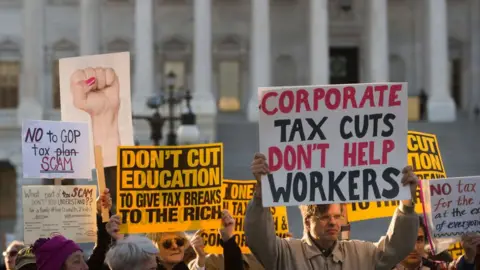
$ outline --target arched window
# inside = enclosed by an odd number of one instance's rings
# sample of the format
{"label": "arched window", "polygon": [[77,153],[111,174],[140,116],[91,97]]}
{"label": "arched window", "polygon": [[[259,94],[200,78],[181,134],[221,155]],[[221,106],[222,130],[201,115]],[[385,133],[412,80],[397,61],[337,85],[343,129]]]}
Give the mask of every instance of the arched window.
{"label": "arched window", "polygon": [[[159,68],[160,74],[158,75],[159,81],[162,81],[165,86],[165,81],[163,80],[169,72],[173,72],[176,76],[175,89],[179,90],[188,87],[190,69],[189,68],[191,55],[190,50],[190,46],[186,40],[178,36],[174,36],[165,40],[161,45],[161,51],[160,58],[162,59],[161,63],[161,67]],[[160,87],[163,89],[162,84]]]}
{"label": "arched window", "polygon": [[218,109],[222,111],[239,111],[242,107],[243,93],[242,88],[243,84],[242,76],[243,78],[243,57],[245,49],[244,44],[239,36],[233,35],[227,35],[218,40],[215,44],[214,50],[215,60],[215,72],[217,80],[217,89],[216,94],[218,101]]}
{"label": "arched window", "polygon": [[20,65],[21,61],[20,48],[19,44],[10,39],[6,39],[0,42],[0,109],[14,109],[18,107],[19,101],[19,87]]}
{"label": "arched window", "polygon": [[63,58],[74,57],[78,55],[78,49],[76,44],[66,39],[61,39],[53,44],[52,49],[52,93],[51,91],[52,97],[52,109],[60,109],[61,104],[60,95],[60,87],[59,64],[59,59]]}

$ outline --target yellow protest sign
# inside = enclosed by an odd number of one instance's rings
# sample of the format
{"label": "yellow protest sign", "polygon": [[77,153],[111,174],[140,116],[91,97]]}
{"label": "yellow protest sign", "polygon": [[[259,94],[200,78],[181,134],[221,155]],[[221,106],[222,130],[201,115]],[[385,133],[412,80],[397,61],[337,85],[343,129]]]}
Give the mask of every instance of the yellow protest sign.
{"label": "yellow protest sign", "polygon": [[117,182],[117,211],[122,220],[120,233],[139,233],[168,232],[194,230],[205,228],[217,228],[221,218],[222,204],[223,154],[223,147],[222,143],[180,146],[123,146],[118,148]]}
{"label": "yellow protest sign", "polygon": [[[407,146],[408,150],[407,159],[409,164],[420,179],[430,179],[445,178],[446,176],[436,136],[431,134],[413,131],[409,131],[407,137]],[[349,222],[386,217],[391,217],[399,203],[398,201],[379,201],[377,202],[362,202],[349,204],[347,206]],[[415,209],[417,213],[422,213],[422,206],[420,200],[417,199]],[[417,195],[419,195],[419,188],[417,191]]]}
{"label": "yellow protest sign", "polygon": [[[235,240],[243,254],[250,253],[250,251],[246,244],[246,238],[244,232],[244,219],[247,206],[249,201],[253,198],[256,182],[256,180],[228,180],[224,179],[222,191],[224,209],[227,209],[235,220]],[[276,232],[278,236],[285,238],[289,230],[288,225],[287,211],[285,206],[278,207],[270,207],[273,216]],[[206,244],[205,251],[212,254],[223,254],[223,249],[220,244],[221,237],[217,230],[206,230],[203,237]]]}

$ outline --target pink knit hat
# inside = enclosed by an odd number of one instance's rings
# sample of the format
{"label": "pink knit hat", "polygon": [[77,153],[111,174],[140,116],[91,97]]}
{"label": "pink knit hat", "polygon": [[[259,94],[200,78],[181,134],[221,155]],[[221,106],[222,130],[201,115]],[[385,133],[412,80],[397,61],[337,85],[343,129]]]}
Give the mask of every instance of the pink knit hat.
{"label": "pink knit hat", "polygon": [[60,270],[62,266],[70,255],[77,251],[81,251],[81,248],[74,242],[60,235],[50,238],[41,238],[36,241],[33,246],[33,251],[35,255],[37,268],[39,270]]}

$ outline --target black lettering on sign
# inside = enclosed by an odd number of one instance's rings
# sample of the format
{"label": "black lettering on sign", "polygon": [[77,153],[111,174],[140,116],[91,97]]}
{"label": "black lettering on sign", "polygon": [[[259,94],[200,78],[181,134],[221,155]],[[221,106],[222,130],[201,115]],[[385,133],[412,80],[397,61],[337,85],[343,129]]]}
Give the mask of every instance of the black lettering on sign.
{"label": "black lettering on sign", "polygon": [[[290,202],[291,196],[297,201],[304,202],[335,201],[352,201],[356,200],[360,197],[366,200],[371,199],[370,190],[372,190],[375,199],[391,199],[396,197],[399,192],[399,185],[394,179],[401,173],[398,169],[391,167],[387,167],[382,173],[380,177],[376,174],[375,170],[367,168],[365,169],[339,172],[329,171],[323,173],[318,171],[314,171],[306,175],[302,172],[288,172],[285,186],[277,186],[278,182],[276,183],[272,174],[267,175],[268,182],[274,202]],[[380,190],[379,185],[380,180],[389,183],[391,187]],[[349,190],[341,190],[343,180],[348,181]],[[324,189],[323,180],[328,180],[328,192]],[[358,186],[360,183],[363,187],[363,193],[359,195]]]}
{"label": "black lettering on sign", "polygon": [[185,207],[183,211],[184,211],[183,216],[183,221],[197,221],[204,220],[221,219],[221,213],[222,209],[221,206],[197,206],[193,207]]}
{"label": "black lettering on sign", "polygon": [[147,215],[148,219],[148,223],[160,223],[177,222],[179,221],[178,216],[178,208],[174,207],[169,207],[171,208],[160,208],[146,209],[145,211]]}

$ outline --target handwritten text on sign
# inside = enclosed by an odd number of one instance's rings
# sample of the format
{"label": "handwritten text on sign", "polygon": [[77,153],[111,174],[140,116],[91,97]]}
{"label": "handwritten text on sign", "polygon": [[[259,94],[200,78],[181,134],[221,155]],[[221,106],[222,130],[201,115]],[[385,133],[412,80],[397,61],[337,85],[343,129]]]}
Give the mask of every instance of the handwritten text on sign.
{"label": "handwritten text on sign", "polygon": [[[407,141],[408,157],[407,155],[408,165],[412,166],[413,170],[419,179],[431,179],[446,178],[446,175],[441,156],[440,150],[436,136],[431,134],[413,131],[408,131]],[[399,201],[378,201],[376,202],[358,202],[347,205],[349,222],[353,222],[370,219],[389,217],[393,216],[395,209],[399,205]],[[417,194],[417,201],[415,205],[415,212],[420,213],[423,211],[421,202],[418,198],[420,198],[419,194]],[[417,193],[421,191],[418,188]]]}
{"label": "handwritten text on sign", "polygon": [[475,177],[449,178],[429,182],[429,192],[430,198],[428,208],[431,209],[430,215],[432,223],[431,234],[434,238],[439,238],[457,236],[462,235],[468,232],[476,232],[480,233],[480,193],[477,192],[477,185],[480,185],[480,177]]}
{"label": "handwritten text on sign", "polygon": [[28,178],[72,178],[91,179],[91,171],[89,165],[90,160],[88,128],[88,123],[80,123],[53,121],[28,120],[23,123],[22,132],[23,177]]}
{"label": "handwritten text on sign", "polygon": [[271,174],[264,176],[262,181],[263,206],[295,205],[315,203],[324,204],[335,202],[347,202],[410,199],[409,189],[400,185],[402,168],[406,165],[407,107],[407,83],[394,84],[367,84],[291,87],[259,88],[260,104],[259,126],[260,134],[260,149],[267,157]]}
{"label": "handwritten text on sign", "polygon": [[223,176],[223,144],[206,144],[202,145],[149,147],[120,147],[118,153],[118,161],[117,174],[120,181],[117,187],[117,208],[122,220],[121,232],[127,233],[141,233],[164,232],[195,230],[202,228],[217,228],[221,218],[222,204],[221,187]]}
{"label": "handwritten text on sign", "polygon": [[96,215],[96,186],[57,186],[22,186],[23,202],[24,224],[24,239],[27,244],[32,244],[39,238],[45,238],[60,234],[79,243],[95,242],[97,234]]}
{"label": "handwritten text on sign", "polygon": [[[223,179],[223,209],[227,209],[235,220],[235,229],[234,233],[235,240],[242,252],[242,253],[247,254],[251,252],[246,244],[246,238],[244,232],[244,222],[245,214],[248,203],[253,197],[254,189],[255,191],[256,180],[227,180]],[[288,228],[288,221],[286,207],[282,206],[270,208],[273,216],[276,234],[280,237],[287,238]],[[211,254],[223,254],[223,249],[220,244],[221,237],[217,230],[208,230],[202,235],[206,246],[205,251]]]}

